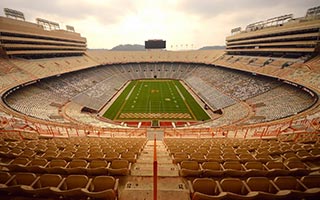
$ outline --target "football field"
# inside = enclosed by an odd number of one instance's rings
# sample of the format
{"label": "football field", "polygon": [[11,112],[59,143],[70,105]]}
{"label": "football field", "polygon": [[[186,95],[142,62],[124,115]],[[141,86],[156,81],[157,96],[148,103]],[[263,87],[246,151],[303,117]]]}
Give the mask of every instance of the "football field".
{"label": "football field", "polygon": [[206,113],[178,80],[135,80],[130,82],[121,94],[109,108],[103,116],[110,119],[118,121],[133,120],[174,120],[197,121],[206,120],[211,118]]}

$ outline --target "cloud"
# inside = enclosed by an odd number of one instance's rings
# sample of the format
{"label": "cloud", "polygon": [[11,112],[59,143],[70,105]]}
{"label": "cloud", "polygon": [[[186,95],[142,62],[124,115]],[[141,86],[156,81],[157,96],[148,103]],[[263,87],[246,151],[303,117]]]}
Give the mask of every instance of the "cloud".
{"label": "cloud", "polygon": [[[320,3],[316,0],[289,0],[291,1],[283,0],[267,0],[269,1],[263,0],[182,0],[178,6],[187,13],[194,14],[205,18],[209,18],[214,17],[220,15],[228,15],[233,13],[242,12],[250,12],[248,13],[255,12],[256,14],[263,13],[270,14],[271,18],[273,15],[273,13],[277,13],[281,12],[283,15],[284,9],[285,10],[290,10],[296,12],[297,10],[301,12],[302,9],[306,13],[306,7],[311,7],[316,6]],[[281,8],[285,8],[282,10],[278,10]]]}
{"label": "cloud", "polygon": [[89,1],[83,0],[27,0],[29,1],[21,0],[2,0],[2,5],[8,7],[15,9],[19,9],[23,12],[35,18],[39,17],[40,18],[51,17],[49,20],[55,21],[56,19],[60,19],[68,21],[83,19],[86,19],[90,17],[95,19],[103,25],[108,25],[119,22],[124,16],[129,15],[132,10],[135,10],[135,5],[132,1],[128,0],[93,0]]}

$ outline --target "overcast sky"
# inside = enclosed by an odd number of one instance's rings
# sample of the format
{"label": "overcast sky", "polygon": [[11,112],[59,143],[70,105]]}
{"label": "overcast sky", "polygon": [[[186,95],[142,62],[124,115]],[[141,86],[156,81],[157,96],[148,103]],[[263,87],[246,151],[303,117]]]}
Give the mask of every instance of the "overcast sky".
{"label": "overcast sky", "polygon": [[67,25],[71,25],[75,27],[76,32],[87,38],[89,48],[105,48],[109,49],[119,44],[143,44],[146,39],[165,39],[167,42],[167,49],[177,50],[182,49],[199,48],[203,46],[214,45],[224,45],[226,36],[230,35],[230,29],[241,26],[242,28],[251,23],[287,14],[294,14],[294,17],[301,17],[305,15],[308,8],[314,7],[320,5],[319,0],[0,0],[0,4],[2,7],[1,15],[4,17],[3,8],[10,8],[24,12],[27,21],[35,22],[35,18],[43,18],[52,21],[58,22],[63,29]]}

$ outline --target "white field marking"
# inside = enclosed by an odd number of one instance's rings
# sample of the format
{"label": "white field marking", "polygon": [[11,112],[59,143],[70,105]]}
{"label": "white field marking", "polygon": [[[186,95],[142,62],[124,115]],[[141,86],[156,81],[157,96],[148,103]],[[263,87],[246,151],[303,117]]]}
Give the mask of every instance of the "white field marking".
{"label": "white field marking", "polygon": [[179,94],[183,100],[184,102],[185,100],[185,99],[178,87],[175,85],[176,88]]}
{"label": "white field marking", "polygon": [[133,91],[136,86],[137,85],[134,85],[125,99],[126,102],[131,95]]}

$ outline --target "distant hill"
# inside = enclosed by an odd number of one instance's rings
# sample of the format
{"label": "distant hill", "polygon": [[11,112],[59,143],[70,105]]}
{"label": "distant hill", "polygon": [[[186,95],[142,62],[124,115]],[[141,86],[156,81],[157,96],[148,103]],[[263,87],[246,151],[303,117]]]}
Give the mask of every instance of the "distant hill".
{"label": "distant hill", "polygon": [[144,51],[145,49],[144,45],[134,44],[135,45],[128,44],[124,44],[126,45],[119,45],[112,48],[111,51]]}
{"label": "distant hill", "polygon": [[199,49],[200,50],[218,50],[225,49],[225,46],[206,46]]}

